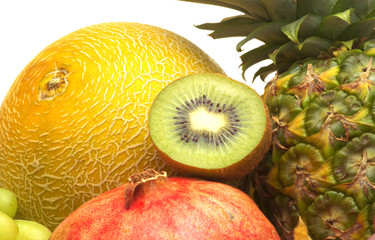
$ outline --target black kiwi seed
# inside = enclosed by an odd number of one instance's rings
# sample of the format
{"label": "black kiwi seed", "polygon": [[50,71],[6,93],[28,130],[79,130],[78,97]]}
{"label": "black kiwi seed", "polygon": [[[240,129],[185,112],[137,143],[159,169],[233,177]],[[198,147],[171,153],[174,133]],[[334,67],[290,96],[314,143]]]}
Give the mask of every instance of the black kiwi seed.
{"label": "black kiwi seed", "polygon": [[[217,146],[220,144],[224,144],[229,138],[237,134],[241,126],[239,123],[240,121],[239,117],[234,107],[230,105],[228,109],[226,104],[215,103],[210,100],[206,95],[202,95],[202,96],[191,99],[178,107],[176,107],[177,112],[175,113],[178,115],[172,118],[176,120],[174,124],[177,126],[176,130],[180,137],[180,139],[186,143],[198,143],[199,139],[202,139],[205,143],[214,144]],[[197,131],[190,128],[190,124],[189,113],[199,108],[200,107],[204,107],[208,112],[212,112],[217,113],[226,114],[229,122],[228,126],[225,127],[216,133],[211,133],[208,131],[201,130]]]}
{"label": "black kiwi seed", "polygon": [[243,177],[251,171],[259,162],[268,150],[272,140],[272,129],[268,111],[261,97],[255,90],[244,84],[222,75],[209,73],[191,74],[176,80],[167,86],[161,91],[153,102],[149,114],[148,122],[150,136],[160,157],[169,165],[175,169],[192,175],[215,179],[238,179]]}

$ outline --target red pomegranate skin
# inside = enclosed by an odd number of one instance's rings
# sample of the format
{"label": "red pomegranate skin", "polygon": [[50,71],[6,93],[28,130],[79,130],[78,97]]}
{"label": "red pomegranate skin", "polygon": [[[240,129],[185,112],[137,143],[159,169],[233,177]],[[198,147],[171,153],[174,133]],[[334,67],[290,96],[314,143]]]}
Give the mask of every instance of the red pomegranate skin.
{"label": "red pomegranate skin", "polygon": [[85,203],[65,219],[55,230],[51,236],[51,240],[97,240],[101,239],[126,240],[215,240],[265,240],[280,239],[275,229],[248,195],[233,187],[220,183],[196,179],[180,177],[170,177],[172,178],[159,179],[144,183],[137,187],[128,209],[125,208],[125,189],[129,184],[125,184],[100,195]]}

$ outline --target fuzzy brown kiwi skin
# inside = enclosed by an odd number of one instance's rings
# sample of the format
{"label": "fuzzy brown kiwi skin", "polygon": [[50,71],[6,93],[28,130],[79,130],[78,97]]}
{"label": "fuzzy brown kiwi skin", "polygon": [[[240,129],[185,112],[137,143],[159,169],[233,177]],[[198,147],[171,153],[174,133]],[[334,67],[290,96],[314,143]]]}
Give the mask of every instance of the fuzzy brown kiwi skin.
{"label": "fuzzy brown kiwi skin", "polygon": [[262,98],[261,98],[264,108],[266,116],[266,127],[262,139],[254,149],[245,157],[241,160],[236,163],[224,168],[214,169],[206,169],[194,167],[175,161],[162,151],[156,146],[155,147],[157,151],[160,156],[165,162],[168,165],[180,172],[190,175],[190,176],[201,177],[217,181],[226,181],[235,180],[243,178],[255,168],[263,158],[269,149],[271,145],[272,139],[272,128],[270,116],[268,109],[264,102]]}

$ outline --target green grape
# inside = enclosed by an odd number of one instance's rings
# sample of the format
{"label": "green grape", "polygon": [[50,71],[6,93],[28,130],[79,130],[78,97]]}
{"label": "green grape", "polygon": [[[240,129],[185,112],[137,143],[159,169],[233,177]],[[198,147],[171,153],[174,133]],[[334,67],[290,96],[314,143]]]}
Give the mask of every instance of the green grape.
{"label": "green grape", "polygon": [[18,235],[16,240],[48,240],[51,234],[51,231],[46,227],[45,226],[34,221],[22,220],[15,220],[16,224],[18,225],[19,231]]}
{"label": "green grape", "polygon": [[16,223],[11,217],[6,214],[2,212],[0,212],[0,239],[3,240],[16,240],[19,231],[18,227]]}
{"label": "green grape", "polygon": [[6,189],[2,188],[0,188],[0,211],[6,214],[12,218],[15,216],[17,209],[18,205],[16,195],[12,192]]}

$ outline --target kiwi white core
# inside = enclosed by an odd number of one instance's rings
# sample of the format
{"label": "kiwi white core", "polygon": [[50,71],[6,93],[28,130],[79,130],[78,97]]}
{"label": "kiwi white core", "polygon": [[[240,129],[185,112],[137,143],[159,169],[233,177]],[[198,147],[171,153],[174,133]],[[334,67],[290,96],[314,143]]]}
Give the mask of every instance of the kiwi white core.
{"label": "kiwi white core", "polygon": [[209,112],[206,108],[202,107],[201,107],[189,113],[189,117],[192,131],[193,130],[200,131],[209,131],[215,133],[219,132],[224,127],[228,124],[227,117],[226,119],[225,114]]}
{"label": "kiwi white core", "polygon": [[149,132],[152,140],[158,149],[175,161],[190,166],[203,169],[221,169],[232,165],[246,158],[258,145],[263,139],[266,127],[266,112],[264,104],[259,94],[249,86],[221,75],[205,73],[186,76],[171,83],[160,92],[154,101],[150,110],[149,119]]}

